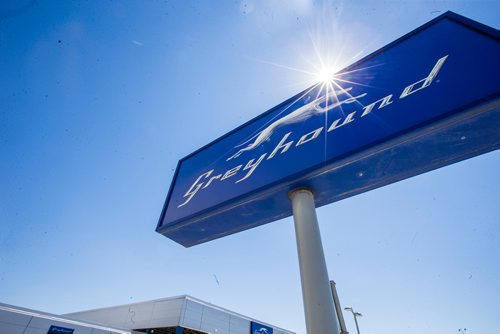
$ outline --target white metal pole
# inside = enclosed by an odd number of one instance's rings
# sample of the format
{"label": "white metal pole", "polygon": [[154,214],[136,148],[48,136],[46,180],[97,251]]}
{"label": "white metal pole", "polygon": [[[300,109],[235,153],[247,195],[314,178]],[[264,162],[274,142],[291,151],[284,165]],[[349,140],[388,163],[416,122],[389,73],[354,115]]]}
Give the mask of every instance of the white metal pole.
{"label": "white metal pole", "polygon": [[331,279],[330,284],[335,308],[340,328],[340,334],[349,334],[346,328],[345,321],[342,312],[342,308],[341,308],[339,299],[338,294],[336,288],[336,283],[332,280]]}
{"label": "white metal pole", "polygon": [[305,314],[307,334],[338,334],[339,330],[335,315],[335,310],[326,265],[316,213],[313,193],[310,189],[300,188],[290,192],[295,227],[300,270]]}

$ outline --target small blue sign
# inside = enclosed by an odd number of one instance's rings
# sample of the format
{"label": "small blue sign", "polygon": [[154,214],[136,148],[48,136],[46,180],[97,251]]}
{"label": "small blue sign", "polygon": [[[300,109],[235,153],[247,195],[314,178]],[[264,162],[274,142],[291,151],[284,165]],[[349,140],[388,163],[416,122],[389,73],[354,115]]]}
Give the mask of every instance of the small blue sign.
{"label": "small blue sign", "polygon": [[58,326],[51,325],[47,333],[48,334],[72,334],[74,333],[74,329],[67,328]]}
{"label": "small blue sign", "polygon": [[179,161],[157,228],[158,232],[187,247],[271,222],[292,215],[288,192],[298,187],[313,188],[317,207],[500,148],[500,32],[454,13],[448,12],[339,72],[332,82],[311,87]]}
{"label": "small blue sign", "polygon": [[273,328],[255,322],[251,322],[251,325],[250,334],[273,334]]}

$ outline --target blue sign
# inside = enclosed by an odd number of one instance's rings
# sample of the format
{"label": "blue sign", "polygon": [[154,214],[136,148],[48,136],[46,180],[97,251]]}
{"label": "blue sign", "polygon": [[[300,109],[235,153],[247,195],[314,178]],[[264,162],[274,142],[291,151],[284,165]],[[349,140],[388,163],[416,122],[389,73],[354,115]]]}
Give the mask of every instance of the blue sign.
{"label": "blue sign", "polygon": [[179,161],[157,228],[158,232],[187,247],[274,221],[292,215],[288,192],[298,187],[313,188],[317,207],[336,201],[496,149],[500,147],[500,56],[499,31],[453,13],[448,12],[339,72],[331,83],[316,85],[302,92]]}
{"label": "blue sign", "polygon": [[251,322],[250,334],[273,334],[273,328],[255,322]]}
{"label": "blue sign", "polygon": [[51,325],[47,333],[48,334],[72,334],[74,333],[74,329],[73,329],[62,327]]}

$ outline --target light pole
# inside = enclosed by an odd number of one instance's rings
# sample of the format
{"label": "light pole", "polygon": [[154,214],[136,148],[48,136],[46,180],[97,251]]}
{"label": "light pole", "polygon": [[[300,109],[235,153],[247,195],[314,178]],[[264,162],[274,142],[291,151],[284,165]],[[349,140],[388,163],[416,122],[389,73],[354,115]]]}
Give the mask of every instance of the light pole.
{"label": "light pole", "polygon": [[358,315],[360,317],[363,315],[357,311],[356,313],[352,307],[346,307],[343,309],[352,312],[355,321],[357,332],[357,334],[360,334],[359,326],[357,320]]}

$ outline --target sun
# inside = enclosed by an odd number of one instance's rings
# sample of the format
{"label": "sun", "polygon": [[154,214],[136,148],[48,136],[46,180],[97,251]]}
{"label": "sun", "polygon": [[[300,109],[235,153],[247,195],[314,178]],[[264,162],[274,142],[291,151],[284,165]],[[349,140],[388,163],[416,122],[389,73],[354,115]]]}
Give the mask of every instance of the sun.
{"label": "sun", "polygon": [[315,74],[315,81],[319,83],[326,84],[330,83],[335,80],[336,74],[339,71],[332,65],[327,65],[320,68],[319,68]]}

